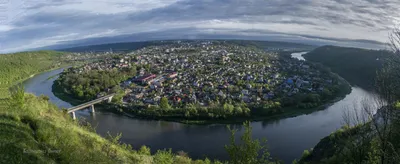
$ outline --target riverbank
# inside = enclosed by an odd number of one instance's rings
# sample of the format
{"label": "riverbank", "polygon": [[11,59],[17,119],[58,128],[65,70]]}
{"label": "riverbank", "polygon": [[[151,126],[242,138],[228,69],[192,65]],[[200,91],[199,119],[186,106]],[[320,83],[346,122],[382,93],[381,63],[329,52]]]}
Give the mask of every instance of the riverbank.
{"label": "riverbank", "polygon": [[40,74],[48,72],[62,68],[66,68],[69,67],[69,64],[64,64],[48,69],[38,72],[31,74],[31,75],[17,81],[13,82],[14,83],[9,86],[10,87],[4,88],[0,88],[0,92],[4,94],[6,95],[1,96],[0,95],[0,99],[4,99],[8,97],[9,96],[4,96],[7,95],[8,95],[9,89],[14,87],[18,85],[31,78],[32,78],[37,75]]}
{"label": "riverbank", "polygon": [[51,87],[51,90],[56,97],[75,106],[86,102],[87,101],[81,100],[79,100],[74,98],[70,95],[64,92],[62,88],[58,85],[56,81],[55,81]]}
{"label": "riverbank", "polygon": [[222,118],[220,119],[195,119],[189,120],[185,118],[180,117],[164,116],[166,117],[161,116],[157,116],[137,115],[137,113],[132,113],[129,108],[125,107],[117,106],[113,104],[103,104],[101,108],[96,108],[96,110],[117,114],[131,118],[145,120],[152,120],[161,121],[176,122],[191,125],[201,125],[224,124],[236,124],[241,125],[243,122],[248,121],[256,122],[259,121],[272,121],[299,116],[299,115],[310,114],[317,111],[320,111],[333,104],[338,101],[342,100],[342,98],[338,98],[333,101],[329,103],[315,108],[305,109],[301,109],[292,107],[288,108],[284,108],[285,112],[283,113],[270,116],[265,116],[243,117]]}
{"label": "riverbank", "polygon": [[[202,117],[193,117],[189,119],[186,117],[169,115],[165,116],[150,115],[142,114],[138,113],[139,109],[135,110],[127,106],[118,105],[114,104],[103,104],[101,108],[97,108],[98,110],[112,113],[125,116],[132,118],[146,120],[157,120],[162,121],[177,122],[185,124],[205,125],[214,124],[241,124],[246,121],[268,121],[279,120],[281,119],[295,117],[300,115],[313,113],[313,112],[322,110],[339,101],[343,99],[347,95],[351,92],[351,88],[349,84],[342,78],[338,76],[340,80],[340,91],[337,96],[333,99],[328,101],[317,107],[311,108],[305,108],[287,107],[280,109],[281,113],[277,113],[269,116],[255,116],[243,117],[239,116],[231,117],[224,117],[213,119]],[[84,103],[85,101],[75,99],[71,96],[65,93],[62,89],[57,83],[53,83],[52,87],[52,91],[54,95],[60,99],[69,103],[73,105],[78,105]]]}

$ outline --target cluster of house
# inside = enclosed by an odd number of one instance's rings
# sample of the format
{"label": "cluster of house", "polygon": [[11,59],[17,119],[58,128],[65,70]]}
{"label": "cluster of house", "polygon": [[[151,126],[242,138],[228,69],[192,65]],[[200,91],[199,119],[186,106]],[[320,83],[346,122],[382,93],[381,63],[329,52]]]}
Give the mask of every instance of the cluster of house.
{"label": "cluster of house", "polygon": [[285,96],[292,96],[299,93],[320,92],[334,83],[333,78],[328,74],[323,74],[317,69],[303,61],[290,58],[282,58],[278,53],[265,51],[252,48],[209,41],[203,41],[201,42],[178,42],[170,45],[152,46],[140,49],[133,52],[115,57],[109,57],[104,60],[88,64],[76,70],[78,72],[95,69],[100,70],[129,68],[133,65],[138,66],[137,75],[121,83],[121,87],[125,89],[126,95],[123,99],[124,103],[153,104],[159,104],[161,97],[168,97],[170,104],[191,103],[198,103],[206,106],[210,101],[229,99],[233,101],[242,101],[248,103],[261,103],[267,100],[271,100]]}
{"label": "cluster of house", "polygon": [[116,54],[121,54],[111,51],[107,51],[105,52],[73,52],[67,53],[63,55],[62,56],[63,60],[70,61],[86,61],[92,59],[99,59],[104,58],[111,55]]}
{"label": "cluster of house", "polygon": [[81,67],[73,69],[71,70],[75,73],[81,73],[87,71],[94,70],[105,71],[115,69],[120,69],[129,68],[131,67],[133,63],[132,61],[133,61],[132,57],[128,56],[126,56],[115,58],[109,56],[105,56],[104,59],[101,60],[97,62],[94,62],[88,63]]}
{"label": "cluster of house", "polygon": [[254,103],[281,98],[276,95],[283,96],[292,96],[299,93],[306,92],[319,92],[333,83],[333,78],[329,75],[324,75],[318,70],[307,64],[303,61],[289,58],[280,58],[277,53],[269,52],[233,45],[218,44],[213,42],[186,43],[149,47],[131,53],[128,55],[135,59],[133,62],[138,65],[151,65],[148,69],[143,68],[138,71],[138,76],[129,79],[120,85],[127,90],[127,94],[124,98],[124,102],[129,103],[159,104],[161,97],[167,97],[171,104],[190,103],[198,103],[206,105],[211,101],[225,99],[229,99],[233,101],[243,101],[247,103]]}

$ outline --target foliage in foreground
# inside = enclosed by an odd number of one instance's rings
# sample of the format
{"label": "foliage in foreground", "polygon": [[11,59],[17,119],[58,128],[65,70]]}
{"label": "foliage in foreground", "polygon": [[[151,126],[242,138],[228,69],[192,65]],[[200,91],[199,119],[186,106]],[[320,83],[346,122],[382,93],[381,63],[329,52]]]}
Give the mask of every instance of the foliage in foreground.
{"label": "foliage in foreground", "polygon": [[235,134],[238,130],[232,129],[228,126],[228,128],[231,132],[231,139],[230,137],[231,142],[230,145],[226,145],[225,148],[227,151],[229,155],[230,159],[229,163],[232,164],[262,164],[277,163],[281,163],[278,161],[273,161],[275,162],[270,161],[270,155],[266,146],[266,140],[261,141],[257,139],[256,140],[252,139],[252,127],[251,127],[249,122],[246,122],[243,124],[245,128],[244,134],[243,134],[240,139],[242,143],[241,144],[237,144],[235,138]]}

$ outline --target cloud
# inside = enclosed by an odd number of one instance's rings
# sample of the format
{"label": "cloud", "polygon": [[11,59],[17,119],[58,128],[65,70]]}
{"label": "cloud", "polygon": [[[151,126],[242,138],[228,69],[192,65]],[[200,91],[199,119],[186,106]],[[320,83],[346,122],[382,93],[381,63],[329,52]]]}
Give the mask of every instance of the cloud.
{"label": "cloud", "polygon": [[336,44],[338,39],[342,41],[357,40],[370,40],[382,42],[386,42],[390,31],[396,24],[400,23],[400,13],[396,12],[400,5],[397,0],[145,0],[115,0],[111,1],[103,0],[15,0],[0,2],[0,52],[20,51],[33,48],[96,38],[109,38],[108,42],[114,42],[113,37],[125,35],[129,36],[140,35],[143,41],[147,39],[145,34],[153,33],[161,36],[147,35],[148,39],[157,38],[162,39],[167,37],[173,40],[173,36],[162,35],[164,31],[184,29],[192,29],[190,36],[199,35],[207,36],[213,35],[233,35],[238,38],[240,33],[245,38],[256,35],[279,35],[283,38],[291,37],[299,39],[303,38],[314,39],[331,39]]}

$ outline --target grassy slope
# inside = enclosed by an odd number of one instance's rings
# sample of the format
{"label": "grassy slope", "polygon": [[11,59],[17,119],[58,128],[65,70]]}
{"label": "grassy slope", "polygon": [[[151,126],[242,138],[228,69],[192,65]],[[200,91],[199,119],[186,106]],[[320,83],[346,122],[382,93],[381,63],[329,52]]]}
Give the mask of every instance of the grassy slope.
{"label": "grassy slope", "polygon": [[18,82],[20,82],[30,77],[35,74],[57,67],[59,63],[59,59],[62,53],[63,52],[49,51],[36,51],[34,52],[25,52],[10,54],[0,54],[0,67],[0,99],[8,97],[8,88],[12,86]]}
{"label": "grassy slope", "polygon": [[[328,136],[320,140],[320,141],[307,156],[303,156],[299,162],[299,164],[319,164],[323,163],[328,164],[334,164],[339,163],[348,162],[344,156],[344,155],[348,155],[348,148],[355,145],[352,145],[355,140],[359,140],[356,138],[360,138],[361,130],[367,127],[367,125],[359,125],[354,127],[348,128],[343,127],[332,133]],[[351,156],[347,156],[351,158],[355,158],[357,157]]]}
{"label": "grassy slope", "polygon": [[[81,126],[67,114],[59,110],[55,105],[51,104],[44,98],[35,96],[30,94],[26,94],[25,99],[25,104],[23,108],[8,107],[7,103],[3,99],[0,103],[0,163],[160,163],[155,161],[159,160],[162,156],[157,154],[152,156],[131,149],[129,146],[120,144],[103,138],[98,135],[89,127]],[[193,161],[189,158],[170,154],[172,158],[171,163],[208,163],[204,161]]]}
{"label": "grassy slope", "polygon": [[338,74],[342,77],[349,81],[352,85],[356,85],[366,89],[369,89],[373,88],[377,71],[382,68],[383,61],[391,54],[387,51],[382,51],[370,50],[354,48],[350,48],[331,46],[324,46],[316,49],[304,55],[307,60],[320,63],[330,68],[334,72]]}

